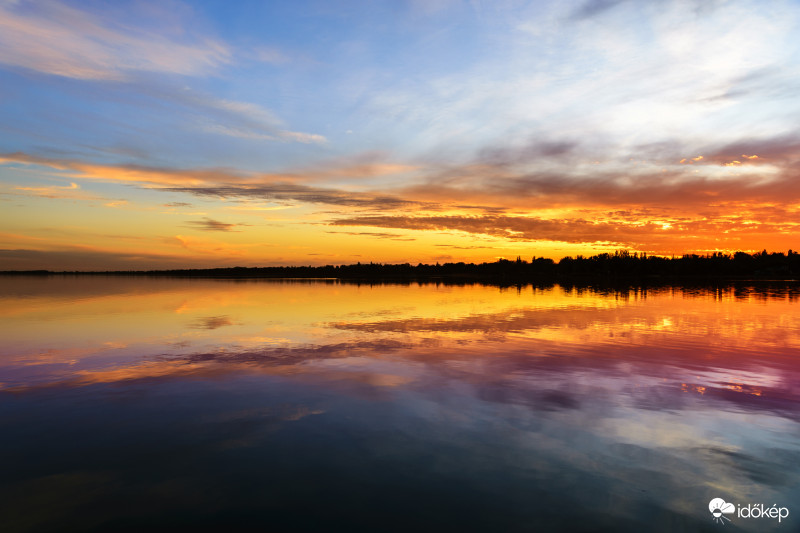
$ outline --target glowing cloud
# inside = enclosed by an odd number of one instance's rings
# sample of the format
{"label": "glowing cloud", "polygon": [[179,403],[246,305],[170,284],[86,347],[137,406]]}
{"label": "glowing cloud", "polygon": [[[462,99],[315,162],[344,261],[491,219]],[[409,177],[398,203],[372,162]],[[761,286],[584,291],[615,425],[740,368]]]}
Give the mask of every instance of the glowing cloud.
{"label": "glowing cloud", "polygon": [[[601,1],[512,3],[489,9],[458,2],[376,4],[368,10],[313,9],[301,4],[249,3],[245,6],[181,2],[61,3],[0,0],[0,224],[5,228],[3,265],[162,266],[209,264],[292,264],[308,261],[379,261],[484,260],[530,253],[552,257],[623,247],[662,253],[786,248],[797,237],[800,208],[800,130],[792,118],[798,115],[796,39],[800,29],[800,5],[780,0],[768,10],[754,0],[732,0],[687,10],[684,2]],[[312,28],[327,28],[324,39],[301,39]]]}

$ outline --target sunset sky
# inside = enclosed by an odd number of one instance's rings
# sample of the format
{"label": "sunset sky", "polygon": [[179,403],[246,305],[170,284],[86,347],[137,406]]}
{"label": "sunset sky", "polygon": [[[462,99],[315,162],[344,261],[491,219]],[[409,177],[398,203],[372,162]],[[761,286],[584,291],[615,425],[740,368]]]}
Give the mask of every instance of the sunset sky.
{"label": "sunset sky", "polygon": [[800,2],[579,0],[541,2],[435,0],[368,2],[180,2],[176,1],[62,2],[0,0],[0,269],[88,270],[380,262],[493,261],[500,257],[588,255],[623,248],[657,254],[799,249],[800,237]]}

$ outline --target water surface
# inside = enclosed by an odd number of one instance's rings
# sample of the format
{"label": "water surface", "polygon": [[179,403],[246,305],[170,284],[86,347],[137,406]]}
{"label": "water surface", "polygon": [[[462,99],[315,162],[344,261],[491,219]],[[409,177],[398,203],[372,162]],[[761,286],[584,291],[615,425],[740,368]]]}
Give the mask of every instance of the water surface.
{"label": "water surface", "polygon": [[[480,285],[361,285],[324,281],[244,281],[52,276],[0,278],[0,457],[0,527],[1,531],[156,530],[388,531],[797,531],[800,527],[800,323],[797,285],[742,285],[712,289],[669,287],[620,291],[553,286],[504,289]],[[713,522],[707,503],[716,496],[737,504],[759,503],[788,507],[791,516],[781,522],[733,517],[725,526]]]}

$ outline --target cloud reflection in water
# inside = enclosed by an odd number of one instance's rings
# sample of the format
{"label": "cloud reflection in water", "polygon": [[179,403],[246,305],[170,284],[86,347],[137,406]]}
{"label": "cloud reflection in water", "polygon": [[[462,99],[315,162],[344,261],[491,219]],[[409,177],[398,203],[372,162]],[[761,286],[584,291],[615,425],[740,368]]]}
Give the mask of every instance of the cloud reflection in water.
{"label": "cloud reflection in water", "polygon": [[[141,279],[123,291],[110,290],[79,300],[73,291],[12,296],[4,328],[10,343],[1,349],[3,430],[12,437],[2,449],[33,469],[18,468],[3,488],[29,499],[78,489],[88,500],[62,509],[66,521],[106,500],[110,503],[97,523],[106,527],[125,514],[114,503],[125,495],[140,503],[158,490],[174,503],[138,517],[143,525],[166,514],[181,524],[251,519],[266,524],[257,511],[269,507],[275,524],[309,530],[334,525],[365,529],[376,520],[390,520],[389,531],[419,524],[401,511],[413,492],[437,503],[415,514],[428,524],[447,519],[467,530],[483,527],[516,530],[529,528],[642,530],[705,529],[708,500],[796,502],[800,441],[797,300],[773,287],[765,291],[664,289],[628,293],[555,287],[508,291],[486,286],[295,284]],[[76,431],[82,451],[67,445],[57,459],[40,460]],[[292,523],[301,501],[311,502],[321,514]],[[99,482],[110,494],[101,498],[85,487]],[[130,458],[107,459],[122,448]],[[758,523],[736,525],[756,531]]]}

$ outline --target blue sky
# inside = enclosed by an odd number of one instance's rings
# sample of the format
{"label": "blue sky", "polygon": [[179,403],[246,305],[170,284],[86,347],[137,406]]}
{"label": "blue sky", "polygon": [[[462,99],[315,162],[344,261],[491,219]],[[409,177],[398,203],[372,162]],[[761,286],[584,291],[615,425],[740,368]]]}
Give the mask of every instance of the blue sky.
{"label": "blue sky", "polygon": [[[663,254],[795,247],[800,191],[795,184],[800,147],[799,3],[595,0],[570,2],[34,2],[0,1],[0,150],[1,254],[11,268],[131,266],[340,263],[366,257],[380,261],[483,260],[520,255],[559,256],[624,248]],[[128,245],[96,230],[99,220],[130,241]]]}

